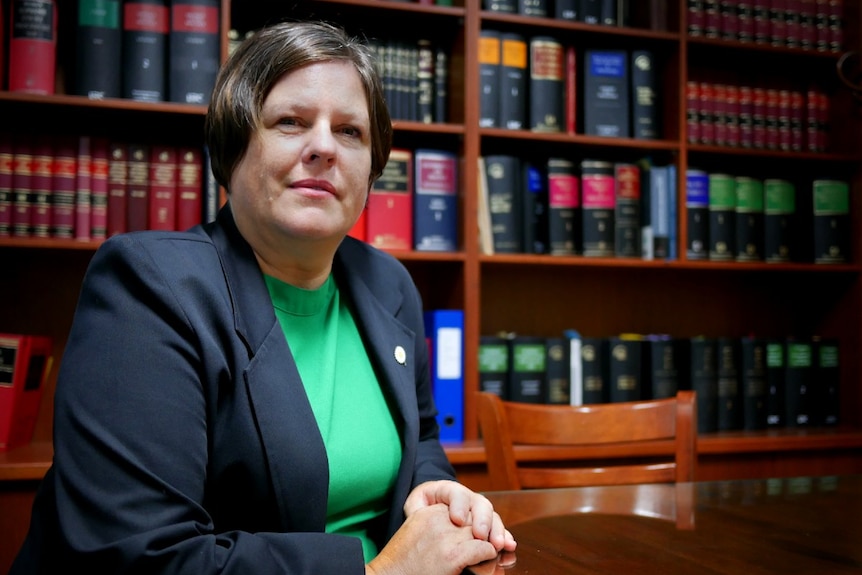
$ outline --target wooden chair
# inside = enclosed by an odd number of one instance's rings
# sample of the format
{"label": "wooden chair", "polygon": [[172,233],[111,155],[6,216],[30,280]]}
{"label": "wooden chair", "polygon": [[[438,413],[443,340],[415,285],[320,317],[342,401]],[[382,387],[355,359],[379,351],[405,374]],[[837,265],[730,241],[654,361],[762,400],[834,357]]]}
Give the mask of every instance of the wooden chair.
{"label": "wooden chair", "polygon": [[491,490],[503,490],[645,483],[691,482],[695,479],[697,426],[695,396],[693,391],[679,391],[676,397],[667,399],[574,406],[533,404],[503,401],[499,396],[488,392],[478,392],[478,415],[485,448]]}

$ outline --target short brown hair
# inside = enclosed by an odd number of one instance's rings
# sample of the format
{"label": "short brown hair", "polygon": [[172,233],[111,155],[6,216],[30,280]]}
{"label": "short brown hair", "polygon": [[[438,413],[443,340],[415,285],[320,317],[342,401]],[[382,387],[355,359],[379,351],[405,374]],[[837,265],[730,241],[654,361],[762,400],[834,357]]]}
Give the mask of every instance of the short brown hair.
{"label": "short brown hair", "polygon": [[252,133],[259,125],[263,103],[273,86],[283,75],[303,66],[334,60],[351,62],[359,73],[368,103],[371,133],[371,171],[369,185],[380,176],[387,161],[392,143],[392,127],[373,53],[369,47],[340,28],[324,22],[283,22],[259,30],[241,44],[222,66],[216,80],[205,123],[205,140],[211,159],[213,173],[217,181],[229,191],[229,181],[233,171],[247,149]]}

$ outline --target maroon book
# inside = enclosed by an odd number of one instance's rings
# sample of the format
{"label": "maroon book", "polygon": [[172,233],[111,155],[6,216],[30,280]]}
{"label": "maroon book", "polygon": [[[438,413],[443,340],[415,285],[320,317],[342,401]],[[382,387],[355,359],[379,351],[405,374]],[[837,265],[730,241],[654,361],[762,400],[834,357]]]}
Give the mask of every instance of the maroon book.
{"label": "maroon book", "polygon": [[78,161],[75,191],[75,216],[74,237],[78,240],[87,241],[91,239],[91,226],[92,160],[92,137],[88,135],[81,135],[78,139]]}
{"label": "maroon book", "polygon": [[90,235],[92,240],[104,240],[107,236],[107,214],[108,192],[109,160],[109,142],[106,138],[94,137],[91,144],[91,197],[90,220]]}
{"label": "maroon book", "polygon": [[11,235],[12,209],[13,194],[12,189],[13,157],[13,135],[7,131],[0,131],[0,237]]}
{"label": "maroon book", "polygon": [[128,183],[128,147],[125,143],[109,142],[108,181],[107,226],[107,238],[120,233],[125,233],[128,229],[127,223],[128,211],[127,189]]}
{"label": "maroon book", "polygon": [[32,143],[30,138],[23,134],[17,134],[13,149],[12,182],[13,199],[12,204],[12,234],[19,237],[29,237],[31,233],[32,219],[31,189],[32,183]]}
{"label": "maroon book", "polygon": [[148,216],[148,228],[154,230],[175,230],[177,225],[177,149],[170,145],[153,145],[151,149],[149,165]]}
{"label": "maroon book", "polygon": [[31,193],[31,236],[46,238],[51,236],[52,214],[53,145],[51,138],[46,135],[40,135],[35,138],[32,151]]}
{"label": "maroon book", "polygon": [[202,149],[195,147],[183,147],[178,150],[177,159],[176,222],[176,230],[186,230],[200,223],[202,216],[203,157]]}
{"label": "maroon book", "polygon": [[138,231],[147,229],[149,209],[149,147],[142,144],[131,144],[128,149],[127,163],[128,167],[127,188],[127,231]]}
{"label": "maroon book", "polygon": [[10,14],[8,68],[8,91],[48,95],[55,93],[56,55],[57,33],[58,24],[57,7],[55,0],[12,0]]}
{"label": "maroon book", "polygon": [[74,211],[78,148],[77,139],[73,136],[63,136],[57,139],[54,151],[53,180],[52,235],[57,238],[66,239],[72,239],[74,231]]}

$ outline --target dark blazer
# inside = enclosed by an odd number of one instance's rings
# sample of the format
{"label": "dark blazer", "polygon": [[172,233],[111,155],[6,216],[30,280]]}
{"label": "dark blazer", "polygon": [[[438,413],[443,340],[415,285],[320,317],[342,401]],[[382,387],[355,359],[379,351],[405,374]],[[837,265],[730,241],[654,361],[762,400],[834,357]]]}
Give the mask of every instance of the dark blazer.
{"label": "dark blazer", "polygon": [[[363,574],[365,565],[357,538],[324,534],[328,481],[326,452],[290,350],[275,316],[263,277],[251,249],[236,229],[228,206],[214,223],[185,232],[139,232],[110,237],[96,252],[85,277],[76,314],[61,364],[55,399],[54,462],[38,491],[28,537],[12,568],[11,574],[69,572],[167,574]],[[403,457],[388,513],[375,538],[381,546],[404,520],[402,506],[410,490],[423,481],[455,478],[438,440],[420,298],[406,269],[394,258],[348,236],[337,251],[332,273],[353,311],[379,380],[390,398],[403,445]],[[395,359],[398,346],[407,351],[404,365]]]}

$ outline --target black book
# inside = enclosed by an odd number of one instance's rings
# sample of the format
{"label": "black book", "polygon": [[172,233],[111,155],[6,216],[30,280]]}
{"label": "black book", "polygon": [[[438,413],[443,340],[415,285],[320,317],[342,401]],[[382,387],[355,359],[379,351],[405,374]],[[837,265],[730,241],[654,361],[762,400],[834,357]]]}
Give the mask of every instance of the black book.
{"label": "black book", "polygon": [[764,183],[764,259],[768,262],[789,262],[794,258],[793,241],[793,235],[795,231],[796,194],[794,185],[790,181],[779,179],[766,179]]}
{"label": "black book", "polygon": [[813,229],[814,259],[815,263],[843,263],[850,260],[850,222],[849,199],[849,186],[847,182],[836,180],[815,180],[812,185],[813,197]]}
{"label": "black book", "polygon": [[523,35],[505,31],[501,36],[501,50],[499,124],[502,128],[519,130],[526,128],[527,118],[527,41]]}
{"label": "black book", "polygon": [[686,365],[683,355],[683,351],[678,340],[668,335],[658,334],[645,336],[643,350],[645,388],[650,390],[645,394],[645,398],[658,399],[674,397],[680,389],[685,387],[683,370]]}
{"label": "black book", "polygon": [[546,395],[547,376],[546,365],[547,354],[545,337],[513,334],[509,340],[509,400],[527,403],[543,403]]}
{"label": "black book", "polygon": [[121,97],[121,57],[122,53],[121,4],[120,0],[105,0],[101,2],[82,2],[78,10],[76,60],[75,93],[92,99],[117,98]]}
{"label": "black book", "polygon": [[599,24],[601,17],[601,10],[602,0],[580,0],[580,7],[579,11],[580,21],[591,24]]}
{"label": "black book", "polygon": [[609,402],[620,402],[637,401],[642,399],[642,337],[632,335],[630,336],[617,336],[609,338],[608,342]]}
{"label": "black book", "polygon": [[717,406],[718,410],[717,423],[719,431],[734,430],[742,429],[744,411],[742,389],[740,346],[739,339],[730,337],[723,337],[717,339]]}
{"label": "black book", "polygon": [[562,337],[551,337],[546,339],[546,394],[544,398],[544,403],[566,405],[570,404],[570,382],[569,339]]}
{"label": "black book", "polygon": [[519,0],[483,0],[483,6],[485,10],[496,12],[510,13],[513,14],[517,13]]}
{"label": "black book", "polygon": [[575,21],[579,20],[578,16],[580,0],[555,0],[554,5],[554,17],[557,19]]}
{"label": "black book", "polygon": [[479,121],[480,127],[500,127],[500,99],[501,65],[501,32],[494,30],[484,29],[480,31],[479,54],[480,94]]}
{"label": "black book", "polygon": [[581,193],[582,227],[583,255],[594,257],[613,257],[615,250],[615,188],[614,165],[608,161],[586,159],[581,162]]}
{"label": "black book", "polygon": [[686,173],[687,243],[686,247],[687,259],[692,260],[708,260],[709,230],[709,178],[704,170],[689,169]]}
{"label": "black book", "polygon": [[710,433],[718,430],[718,409],[717,402],[718,398],[717,351],[717,344],[715,339],[698,336],[690,339],[690,351],[691,389],[695,391],[698,417],[698,433]]}
{"label": "black book", "polygon": [[584,50],[583,67],[583,96],[582,101],[584,134],[609,137],[629,137],[630,135],[629,58],[628,53],[623,50],[611,50],[590,49]]}
{"label": "black book", "polygon": [[581,341],[581,367],[583,387],[582,392],[582,401],[584,405],[591,404],[608,403],[610,399],[609,390],[610,381],[608,351],[608,340],[601,337],[583,337]]}
{"label": "black book", "polygon": [[522,180],[521,173],[521,161],[518,157],[509,155],[492,155],[484,157],[487,180],[488,197],[493,245],[495,253],[520,253],[524,252],[522,229],[523,219],[521,213],[522,204],[521,191]]}
{"label": "black book", "polygon": [[601,0],[599,23],[610,26],[614,26],[618,25],[618,0]]}
{"label": "black book", "polygon": [[579,182],[574,163],[568,159],[560,158],[550,158],[547,165],[548,189],[548,224],[549,246],[551,255],[574,255],[580,253],[581,245],[582,214],[581,214]]}
{"label": "black book", "polygon": [[770,338],[766,343],[766,373],[767,399],[767,427],[778,428],[785,426],[785,390],[786,364],[785,360],[786,352],[784,339],[779,338]]}
{"label": "black book", "polygon": [[615,192],[614,231],[615,235],[614,244],[614,256],[640,258],[642,254],[641,245],[641,173],[638,165],[625,162],[619,162],[614,165]]}
{"label": "black book", "polygon": [[164,0],[124,0],[123,36],[122,45],[122,97],[138,101],[157,102],[164,101],[167,96],[167,60],[169,25],[169,12]]}
{"label": "black book", "polygon": [[764,195],[763,182],[755,178],[739,176],[735,180],[736,200],[735,242],[736,248],[736,261],[747,262],[763,260],[764,230]]}
{"label": "black book", "polygon": [[747,430],[763,429],[767,427],[768,399],[767,376],[767,341],[761,338],[751,337],[743,337],[741,341],[741,379],[743,399],[743,428]]}
{"label": "black book", "polygon": [[506,337],[486,335],[480,337],[478,352],[479,390],[494,393],[504,399],[508,398],[509,360],[509,342]]}
{"label": "black book", "polygon": [[220,63],[220,28],[219,24],[220,0],[171,0],[171,21],[169,43],[169,100],[173,102],[201,105],[208,105]]}
{"label": "black book", "polygon": [[839,400],[840,374],[839,343],[837,339],[816,337],[814,341],[815,345],[815,382],[818,390],[819,402],[818,400],[819,424],[829,426],[834,426],[838,424],[840,419],[840,404]]}
{"label": "black book", "polygon": [[448,54],[443,46],[436,46],[434,52],[434,114],[433,116],[434,122],[443,123],[448,121]]}
{"label": "black book", "polygon": [[521,212],[523,220],[522,224],[524,253],[541,254],[549,253],[548,218],[548,195],[547,174],[544,167],[531,162],[524,162],[521,169],[523,182],[522,195],[523,202]]}
{"label": "black book", "polygon": [[786,349],[785,390],[785,421],[787,427],[806,427],[814,424],[812,378],[814,366],[812,341],[799,338],[792,338],[787,340]]}
{"label": "black book", "polygon": [[434,57],[434,49],[430,40],[425,38],[417,40],[417,96],[416,100],[417,112],[417,121],[424,123],[432,123],[435,121],[434,106],[435,108],[434,95],[435,88],[434,81],[435,68]]}
{"label": "black book", "polygon": [[549,0],[518,0],[518,13],[523,16],[542,17],[549,17]]}
{"label": "black book", "polygon": [[717,261],[732,261],[735,257],[736,250],[735,241],[736,236],[735,229],[736,218],[735,213],[735,185],[734,178],[726,174],[713,173],[709,175],[709,259]]}
{"label": "black book", "polygon": [[529,129],[536,132],[563,132],[565,128],[565,77],[564,64],[565,54],[562,44],[554,38],[547,36],[534,36],[529,43]]}
{"label": "black book", "polygon": [[655,58],[652,51],[644,49],[631,50],[630,63],[631,77],[631,103],[632,137],[640,139],[656,139],[660,137],[660,129],[657,74]]}

